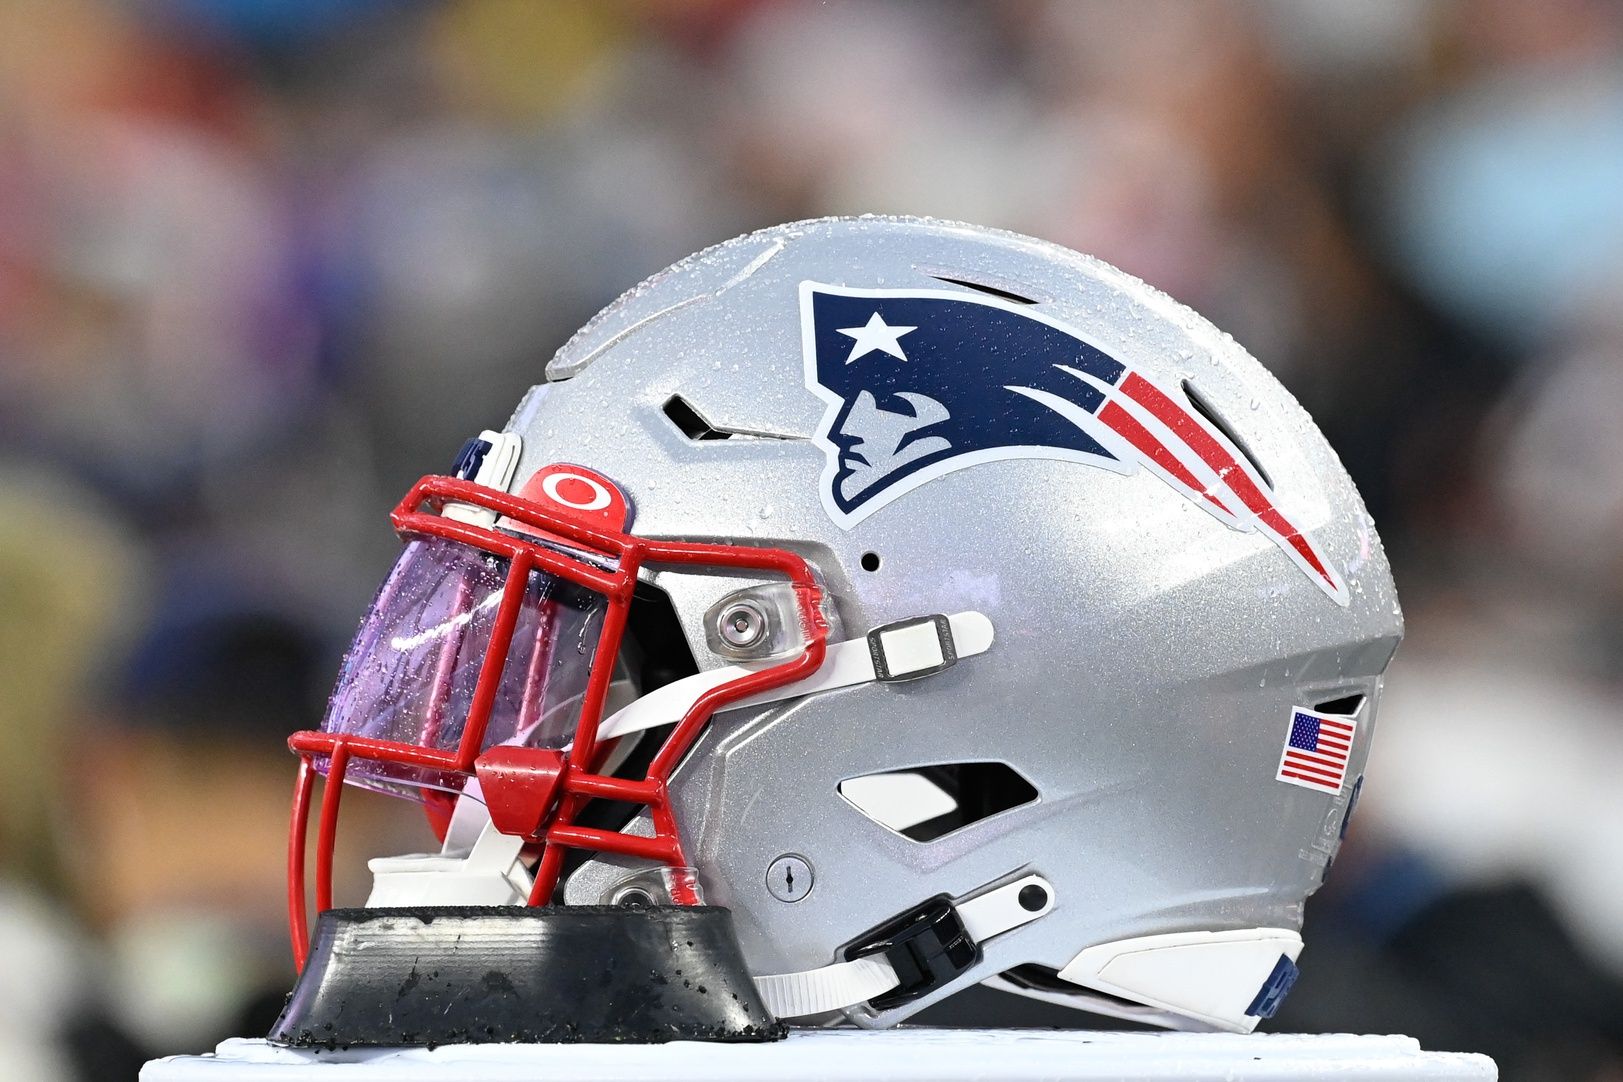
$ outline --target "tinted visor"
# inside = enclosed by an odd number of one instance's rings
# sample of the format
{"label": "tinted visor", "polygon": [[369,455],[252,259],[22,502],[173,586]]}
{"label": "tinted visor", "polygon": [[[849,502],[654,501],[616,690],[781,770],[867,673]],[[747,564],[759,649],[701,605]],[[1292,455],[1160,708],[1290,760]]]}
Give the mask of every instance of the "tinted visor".
{"label": "tinted visor", "polygon": [[[410,541],[382,586],[347,655],[320,730],[453,753],[462,745],[507,586],[509,560],[445,538],[419,537]],[[561,748],[571,743],[596,654],[607,598],[546,571],[532,570],[527,577],[514,629],[496,683],[478,750],[501,744]],[[432,767],[356,756],[350,761],[345,780],[362,786],[415,797],[423,786],[458,791],[465,777]],[[316,767],[325,773],[326,759],[316,759]]]}

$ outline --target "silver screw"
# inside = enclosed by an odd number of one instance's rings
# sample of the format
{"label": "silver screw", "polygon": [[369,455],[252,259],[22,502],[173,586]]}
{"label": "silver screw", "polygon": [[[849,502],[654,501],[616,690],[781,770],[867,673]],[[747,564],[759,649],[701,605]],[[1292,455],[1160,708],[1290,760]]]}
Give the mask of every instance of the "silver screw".
{"label": "silver screw", "polygon": [[778,900],[791,903],[800,901],[808,895],[814,884],[813,868],[805,858],[794,854],[785,854],[772,861],[767,870],[766,881],[770,893]]}
{"label": "silver screw", "polygon": [[639,886],[626,886],[615,891],[611,899],[611,904],[630,909],[639,909],[646,908],[654,904],[654,900],[647,890]]}
{"label": "silver screw", "polygon": [[718,630],[724,642],[737,649],[746,649],[754,646],[765,638],[769,624],[767,613],[759,604],[746,600],[730,605],[720,616]]}

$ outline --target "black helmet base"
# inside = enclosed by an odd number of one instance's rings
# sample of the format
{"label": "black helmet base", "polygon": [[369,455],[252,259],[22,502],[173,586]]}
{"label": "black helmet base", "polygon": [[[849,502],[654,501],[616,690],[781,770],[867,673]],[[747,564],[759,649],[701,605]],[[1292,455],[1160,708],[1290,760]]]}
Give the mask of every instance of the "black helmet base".
{"label": "black helmet base", "polygon": [[709,906],[658,906],[641,909],[557,906],[553,907],[428,907],[335,909],[320,913],[308,962],[269,1038],[291,1046],[333,1049],[358,1046],[432,1046],[457,1043],[658,1043],[677,1040],[755,1042],[782,1039],[787,1028],[767,1012],[746,969],[728,909]]}

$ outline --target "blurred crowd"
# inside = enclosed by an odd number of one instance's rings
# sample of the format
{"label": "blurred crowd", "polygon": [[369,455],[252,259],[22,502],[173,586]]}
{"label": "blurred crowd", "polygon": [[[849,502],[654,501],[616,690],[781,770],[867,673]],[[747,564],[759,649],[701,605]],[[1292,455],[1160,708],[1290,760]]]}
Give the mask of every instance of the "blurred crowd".
{"label": "blurred crowd", "polygon": [[[1011,228],[1101,256],[1189,304],[1239,339],[1307,405],[1345,459],[1390,548],[1411,631],[1392,672],[1361,819],[1329,885],[1309,911],[1309,964],[1281,1027],[1413,1033],[1431,1046],[1493,1052],[1509,1078],[1619,1078],[1623,1068],[1623,317],[1623,6],[1613,0],[802,2],[798,0],[5,0],[0,13],[0,717],[10,767],[0,801],[0,1075],[37,1080],[121,1077],[143,1058],[265,1030],[290,982],[281,859],[293,764],[284,735],[314,724],[343,644],[395,550],[385,513],[415,477],[444,467],[466,433],[499,425],[569,332],[622,290],[688,252],[762,225],[832,213],[921,213]],[[387,811],[347,797],[350,832],[396,852],[422,846]],[[1023,1021],[1030,1007],[984,1002],[978,1020]]]}

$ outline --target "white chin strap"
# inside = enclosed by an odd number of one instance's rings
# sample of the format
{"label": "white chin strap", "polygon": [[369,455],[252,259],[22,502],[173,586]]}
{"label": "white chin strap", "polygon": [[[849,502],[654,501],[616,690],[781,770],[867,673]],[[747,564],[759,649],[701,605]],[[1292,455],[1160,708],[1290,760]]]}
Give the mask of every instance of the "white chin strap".
{"label": "white chin strap", "polygon": [[[477,780],[470,780],[458,799],[441,854],[373,859],[374,889],[367,905],[456,904],[489,905],[520,904],[528,892],[528,874],[518,857],[523,840],[496,832],[478,795]],[[828,644],[824,662],[813,674],[797,682],[752,695],[726,706],[728,710],[774,703],[867,683],[915,680],[945,671],[962,658],[985,653],[993,643],[993,627],[987,616],[971,610],[950,616],[932,615],[899,621],[873,629],[865,637]],[[805,1017],[864,1003],[900,986],[901,979],[888,959],[876,954],[803,972],[755,977],[766,1007],[779,1018]],[[599,740],[610,740],[681,720],[699,697],[710,690],[779,663],[780,658],[705,671],[668,684],[621,708],[599,725]],[[1054,905],[1051,884],[1032,874],[954,905],[970,941],[980,943],[1045,915]],[[1031,910],[1019,904],[1021,891],[1034,885],[1042,890],[1043,905]]]}
{"label": "white chin strap", "polygon": [[[991,621],[979,612],[970,611],[947,616],[926,616],[877,627],[864,637],[829,644],[824,662],[815,673],[797,682],[749,696],[726,706],[725,710],[767,704],[871,682],[894,682],[916,679],[944,671],[960,658],[986,653],[995,638]],[[627,705],[600,724],[598,740],[608,740],[680,720],[704,692],[783,662],[777,659],[709,670],[669,683]]]}
{"label": "white chin strap", "polygon": [[[768,1012],[781,1019],[798,1018],[830,1012],[861,1004],[899,987],[901,981],[892,963],[882,955],[874,955],[799,972],[754,977],[754,981]],[[953,905],[970,940],[978,944],[1046,915],[1054,907],[1054,888],[1042,876],[1028,875]],[[1043,904],[1034,910],[1021,905],[1021,893],[1034,886],[1042,892]]]}
{"label": "white chin strap", "polygon": [[[375,880],[368,906],[395,906],[419,904],[474,905],[522,904],[529,894],[530,875],[519,858],[523,840],[496,832],[480,796],[477,779],[469,779],[459,797],[440,853],[377,858],[369,862]],[[912,680],[941,672],[963,657],[986,653],[993,641],[993,627],[986,615],[971,611],[948,616],[933,615],[903,620],[874,629],[863,638],[829,644],[823,665],[811,676],[791,684],[745,698],[726,709],[774,703],[864,683]],[[704,692],[782,661],[777,659],[707,671],[671,683],[624,706],[599,725],[599,740],[607,740],[679,721]]]}

